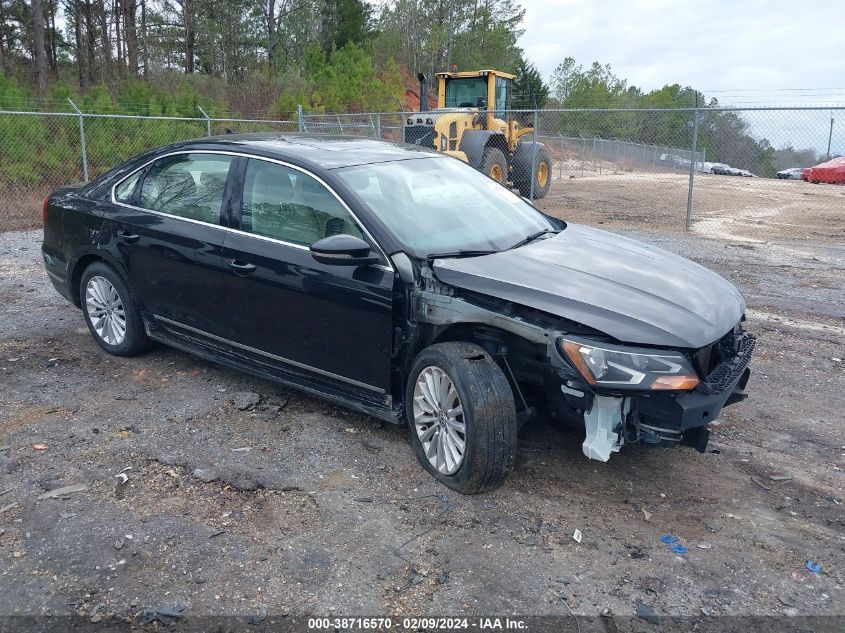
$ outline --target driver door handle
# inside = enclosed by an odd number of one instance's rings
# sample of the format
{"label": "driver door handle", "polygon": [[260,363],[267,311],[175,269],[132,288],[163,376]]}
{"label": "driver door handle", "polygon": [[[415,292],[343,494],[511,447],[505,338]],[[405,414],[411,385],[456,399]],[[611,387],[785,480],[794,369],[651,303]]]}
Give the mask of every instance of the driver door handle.
{"label": "driver door handle", "polygon": [[133,243],[139,240],[140,236],[125,230],[123,230],[118,232],[118,236],[126,243]]}
{"label": "driver door handle", "polygon": [[230,267],[235,270],[236,273],[247,274],[254,272],[257,269],[255,265],[243,261],[238,259],[236,259],[229,262]]}

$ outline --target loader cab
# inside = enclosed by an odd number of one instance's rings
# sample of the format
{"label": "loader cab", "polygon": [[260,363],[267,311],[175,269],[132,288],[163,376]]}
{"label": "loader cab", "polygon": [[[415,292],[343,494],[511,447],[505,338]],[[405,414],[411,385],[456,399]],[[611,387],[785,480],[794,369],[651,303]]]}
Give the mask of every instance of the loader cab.
{"label": "loader cab", "polygon": [[488,120],[497,117],[502,118],[510,100],[511,84],[516,76],[493,70],[482,70],[469,72],[441,72],[436,74],[438,81],[438,108],[476,108],[488,110]]}

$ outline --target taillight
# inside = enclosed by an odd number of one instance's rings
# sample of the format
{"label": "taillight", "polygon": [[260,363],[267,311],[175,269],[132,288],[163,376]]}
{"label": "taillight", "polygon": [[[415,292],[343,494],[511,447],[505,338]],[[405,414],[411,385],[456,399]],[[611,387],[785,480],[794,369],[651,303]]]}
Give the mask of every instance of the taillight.
{"label": "taillight", "polygon": [[46,226],[47,217],[49,202],[49,196],[45,197],[42,206],[42,224]]}

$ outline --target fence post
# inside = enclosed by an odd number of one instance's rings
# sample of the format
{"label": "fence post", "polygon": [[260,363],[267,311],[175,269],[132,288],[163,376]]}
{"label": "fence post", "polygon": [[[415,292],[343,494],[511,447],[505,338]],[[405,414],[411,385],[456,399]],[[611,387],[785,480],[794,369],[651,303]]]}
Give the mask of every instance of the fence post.
{"label": "fence post", "polygon": [[565,151],[564,139],[563,135],[559,132],[560,140],[560,158],[558,162],[559,166],[559,179],[562,180],[562,168],[564,159]]}
{"label": "fence post", "polygon": [[382,126],[381,113],[376,113],[376,138],[381,139],[382,139]]}
{"label": "fence post", "polygon": [[534,185],[536,170],[536,158],[538,149],[537,145],[538,141],[538,110],[534,109],[534,114],[533,141],[532,148],[532,155],[530,179],[530,189],[529,200],[534,200]]}
{"label": "fence post", "polygon": [[691,226],[692,205],[694,177],[696,160],[697,144],[699,121],[699,110],[696,108],[693,112],[693,130],[692,149],[690,165],[688,193],[685,228],[689,230]]}
{"label": "fence post", "polygon": [[302,105],[297,105],[297,111],[298,129],[299,133],[303,133],[305,130],[305,123],[303,117],[303,109]]}
{"label": "fence post", "polygon": [[[582,148],[581,175],[582,178],[584,176],[585,162],[585,153],[583,150],[583,137],[581,142]],[[580,138],[580,134],[579,132],[579,136]]]}
{"label": "fence post", "polygon": [[84,115],[77,107],[75,103],[68,97],[68,101],[79,116],[80,146],[81,144],[81,157],[83,172],[84,182],[89,182],[89,174],[84,124]]}
{"label": "fence post", "polygon": [[[605,142],[603,138],[601,141],[602,145],[601,146],[601,155],[598,160],[598,167],[599,175],[602,175],[602,164],[606,151]],[[597,139],[594,136],[594,153],[595,155],[596,141]]]}
{"label": "fence post", "polygon": [[199,110],[204,117],[205,117],[207,125],[207,136],[211,136],[212,135],[211,130],[211,120],[208,114],[203,110],[201,106],[197,105],[198,110]]}

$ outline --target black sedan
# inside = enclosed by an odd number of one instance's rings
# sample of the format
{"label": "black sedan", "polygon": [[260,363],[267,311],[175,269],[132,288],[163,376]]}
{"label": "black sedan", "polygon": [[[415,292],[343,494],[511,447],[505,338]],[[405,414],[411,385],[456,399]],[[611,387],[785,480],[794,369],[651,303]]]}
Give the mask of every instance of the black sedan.
{"label": "black sedan", "polygon": [[583,454],[601,462],[629,443],[707,445],[707,424],[716,419],[722,407],[743,398],[755,338],[743,330],[745,303],[735,287],[709,270],[657,248],[543,214],[522,198],[461,162],[429,150],[364,139],[295,136],[233,135],[187,142],[150,152],[109,172],[90,184],[59,188],[44,201],[44,264],[55,289],[81,309],[94,340],[109,353],[126,357],[141,353],[151,339],[285,384],[397,424],[407,422],[420,463],[442,483],[467,494],[498,487],[515,463],[518,428],[541,411],[584,431]]}

